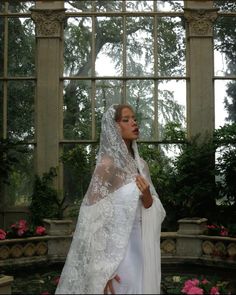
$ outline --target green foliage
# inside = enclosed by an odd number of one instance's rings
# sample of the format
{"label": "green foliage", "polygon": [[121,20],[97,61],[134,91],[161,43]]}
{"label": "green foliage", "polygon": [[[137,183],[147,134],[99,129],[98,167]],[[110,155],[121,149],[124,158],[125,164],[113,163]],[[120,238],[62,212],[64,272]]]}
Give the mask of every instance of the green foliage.
{"label": "green foliage", "polygon": [[10,184],[10,180],[9,182],[10,175],[13,170],[14,165],[18,164],[20,161],[20,154],[22,157],[22,154],[26,152],[26,150],[24,146],[19,145],[19,142],[16,141],[11,139],[6,139],[0,138],[0,179],[3,183],[8,184]]}
{"label": "green foliage", "polygon": [[163,138],[164,142],[166,140],[173,142],[178,142],[185,141],[186,139],[186,132],[178,121],[171,121],[166,124],[163,133]]}
{"label": "green foliage", "polygon": [[31,196],[31,203],[29,207],[31,223],[35,225],[41,225],[44,218],[59,219],[63,218],[63,212],[67,206],[64,206],[64,197],[61,201],[59,198],[58,193],[54,187],[53,189],[53,180],[57,175],[55,168],[51,168],[49,172],[44,173],[42,177],[35,175],[35,179],[34,183],[33,192]]}
{"label": "green foliage", "polygon": [[215,142],[217,150],[217,158],[216,165],[217,175],[216,182],[219,193],[218,198],[219,208],[218,221],[226,223],[235,223],[236,215],[236,188],[235,184],[236,174],[236,123],[232,124],[228,124],[216,130],[215,135]]}
{"label": "green foliage", "polygon": [[77,145],[75,146],[71,145],[66,147],[62,155],[61,160],[64,165],[64,194],[68,202],[73,203],[78,203],[79,200],[81,200],[86,192],[88,186],[91,178],[91,176],[95,163],[96,146],[84,145]]}
{"label": "green foliage", "polygon": [[214,175],[215,175],[214,162],[214,146],[211,140],[207,140],[203,143],[198,143],[196,138],[183,144],[181,153],[174,162],[174,167],[172,179],[173,179],[173,185],[172,200],[173,204],[177,209],[181,217],[206,217],[211,220],[215,213],[216,207],[215,201],[216,195],[216,191]]}

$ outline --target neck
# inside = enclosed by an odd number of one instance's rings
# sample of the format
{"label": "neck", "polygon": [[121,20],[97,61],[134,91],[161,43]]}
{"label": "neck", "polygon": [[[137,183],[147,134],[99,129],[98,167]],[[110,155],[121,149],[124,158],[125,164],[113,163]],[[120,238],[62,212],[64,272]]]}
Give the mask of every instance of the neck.
{"label": "neck", "polygon": [[128,151],[132,156],[133,158],[134,156],[134,152],[132,148],[132,141],[130,140],[124,140],[125,143],[127,147]]}

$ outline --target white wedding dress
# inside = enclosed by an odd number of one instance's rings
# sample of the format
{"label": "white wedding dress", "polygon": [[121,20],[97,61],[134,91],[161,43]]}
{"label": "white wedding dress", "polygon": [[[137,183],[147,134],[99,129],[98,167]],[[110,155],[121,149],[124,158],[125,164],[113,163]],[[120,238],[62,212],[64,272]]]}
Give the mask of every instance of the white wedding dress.
{"label": "white wedding dress", "polygon": [[[113,104],[102,117],[102,129],[100,139],[100,148],[95,169],[87,192],[83,200],[80,210],[76,227],[70,249],[56,290],[56,294],[103,294],[107,282],[117,274],[121,279],[120,283],[113,282],[117,294],[160,294],[161,267],[160,258],[160,243],[161,225],[165,215],[165,211],[152,184],[147,164],[139,155],[136,142],[133,141],[134,158],[130,155],[114,119],[115,107]],[[154,204],[146,210],[140,202],[140,192],[135,181],[138,172],[149,182]]]}
{"label": "white wedding dress", "polygon": [[126,253],[118,268],[115,273],[121,278],[119,283],[114,279],[112,283],[114,288],[115,294],[143,294],[143,264],[142,243],[141,220],[141,205],[142,207],[141,201],[139,201],[135,217],[130,235]]}

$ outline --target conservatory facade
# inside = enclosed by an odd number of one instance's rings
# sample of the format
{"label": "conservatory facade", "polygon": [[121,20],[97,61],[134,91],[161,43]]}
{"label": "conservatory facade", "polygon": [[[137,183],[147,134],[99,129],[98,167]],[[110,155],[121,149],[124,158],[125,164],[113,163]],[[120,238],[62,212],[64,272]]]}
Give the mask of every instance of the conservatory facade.
{"label": "conservatory facade", "polygon": [[130,103],[137,113],[141,134],[139,141],[146,153],[154,149],[162,150],[168,158],[178,153],[179,138],[173,137],[173,128],[190,139],[199,135],[199,141],[206,137],[212,138],[215,129],[236,121],[236,5],[234,1],[201,0],[191,1],[132,1],[128,0],[104,1],[54,1],[0,1],[0,133],[3,146],[10,145],[19,148],[19,152],[13,157],[13,168],[1,172],[1,177],[8,181],[1,181],[0,198],[0,227],[7,226],[23,216],[27,215],[35,174],[41,176],[53,167],[57,170],[52,184],[62,198],[64,196],[69,203],[77,204],[85,193],[94,164],[99,137],[101,117],[105,109],[113,103]]}

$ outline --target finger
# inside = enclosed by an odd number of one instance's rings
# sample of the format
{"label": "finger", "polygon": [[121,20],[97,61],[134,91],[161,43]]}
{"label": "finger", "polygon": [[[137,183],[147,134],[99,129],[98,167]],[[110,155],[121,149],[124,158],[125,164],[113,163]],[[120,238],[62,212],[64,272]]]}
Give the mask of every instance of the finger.
{"label": "finger", "polygon": [[111,294],[115,294],[114,288],[113,287],[111,279],[108,283],[108,287],[110,291]]}
{"label": "finger", "polygon": [[117,275],[113,278],[119,283],[120,283],[121,280],[119,276]]}

